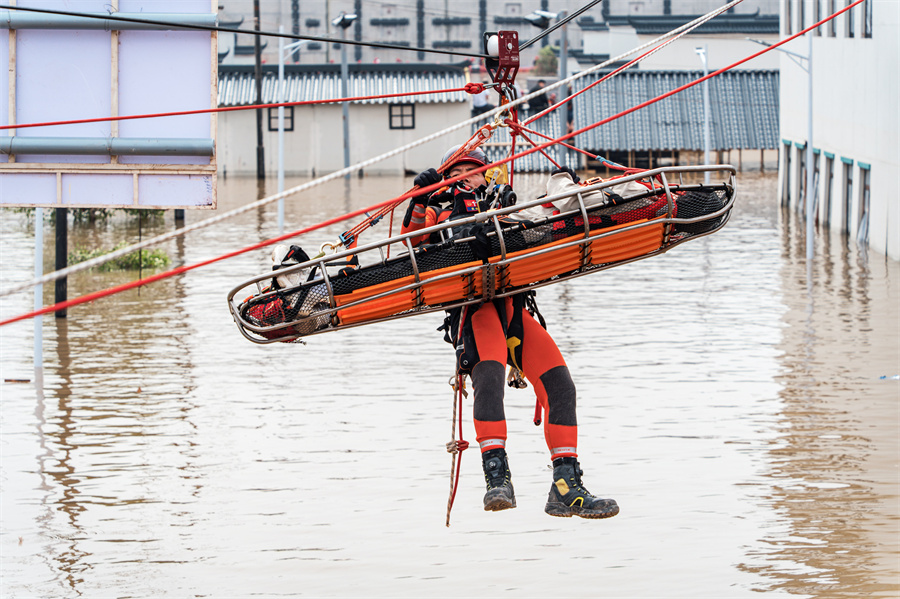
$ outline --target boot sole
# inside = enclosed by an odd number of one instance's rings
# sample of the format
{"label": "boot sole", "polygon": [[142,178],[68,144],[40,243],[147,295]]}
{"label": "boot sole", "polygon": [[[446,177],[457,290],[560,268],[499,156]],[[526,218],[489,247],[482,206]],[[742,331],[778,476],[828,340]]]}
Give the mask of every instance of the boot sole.
{"label": "boot sole", "polygon": [[485,497],[484,502],[484,511],[500,511],[515,508],[516,506],[516,502],[514,497],[510,499],[502,496],[496,496],[494,497]]}
{"label": "boot sole", "polygon": [[578,507],[570,507],[560,503],[554,503],[548,502],[545,507],[545,513],[555,517],[569,517],[576,516],[587,519],[603,519],[613,517],[619,513],[619,509],[618,505],[612,506],[607,510],[601,511],[594,511],[588,510]]}

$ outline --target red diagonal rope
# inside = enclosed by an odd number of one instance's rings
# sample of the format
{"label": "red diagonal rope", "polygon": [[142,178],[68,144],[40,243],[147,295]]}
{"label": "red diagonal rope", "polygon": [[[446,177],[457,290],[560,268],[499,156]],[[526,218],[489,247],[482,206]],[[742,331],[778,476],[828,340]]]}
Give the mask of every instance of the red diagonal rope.
{"label": "red diagonal rope", "polygon": [[[505,122],[509,125],[511,129],[516,131],[516,134],[522,137],[534,147],[538,145],[528,137],[525,133],[526,130],[531,131],[522,126],[507,119]],[[561,168],[559,164],[548,155],[544,150],[540,150],[540,153],[544,155],[552,164],[558,168]],[[577,149],[570,145],[560,142],[560,144],[568,148]],[[548,136],[544,136],[550,139]],[[593,154],[590,154],[593,158]]]}
{"label": "red diagonal rope", "polygon": [[0,126],[0,130],[61,125],[78,124],[176,116],[269,108],[321,104],[382,99],[433,94],[458,92],[477,93],[469,90],[475,89],[470,82],[465,87],[448,89],[373,95],[320,100],[313,100],[226,107],[148,114],[132,115],[34,123]]}
{"label": "red diagonal rope", "polygon": [[574,98],[605,81],[631,66],[642,60],[642,59],[678,38],[676,37],[665,41],[655,47],[648,50],[642,54],[623,65],[615,69],[592,84],[565,98],[559,102],[532,116],[524,121],[523,125],[528,125],[552,111],[557,109],[564,104],[573,100]]}
{"label": "red diagonal rope", "polygon": [[[807,28],[743,59],[647,101],[553,140],[490,164],[475,169],[465,174],[416,190],[422,193],[429,193],[445,185],[456,182],[473,173],[483,173],[488,169],[523,157],[601,126],[685,90],[777,48],[786,43],[808,32],[864,2],[866,0],[856,0],[852,4]],[[417,194],[408,191],[400,196],[365,209],[358,210],[245,248],[193,265],[182,267],[130,283],[88,295],[5,320],[0,322],[0,326],[62,309],[97,299],[172,276],[273,244],[286,239],[304,234],[334,223],[365,214],[366,212],[401,202]]]}

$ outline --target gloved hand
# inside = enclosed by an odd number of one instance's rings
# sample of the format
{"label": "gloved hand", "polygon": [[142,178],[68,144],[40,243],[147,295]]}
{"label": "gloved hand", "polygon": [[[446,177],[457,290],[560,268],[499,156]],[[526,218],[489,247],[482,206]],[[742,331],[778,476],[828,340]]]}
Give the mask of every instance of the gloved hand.
{"label": "gloved hand", "polygon": [[565,166],[560,168],[555,169],[550,173],[553,175],[561,173],[568,173],[571,177],[574,183],[580,183],[580,178],[572,168]]}
{"label": "gloved hand", "polygon": [[433,168],[430,168],[417,175],[414,180],[414,184],[420,188],[426,187],[442,181],[443,177]]}

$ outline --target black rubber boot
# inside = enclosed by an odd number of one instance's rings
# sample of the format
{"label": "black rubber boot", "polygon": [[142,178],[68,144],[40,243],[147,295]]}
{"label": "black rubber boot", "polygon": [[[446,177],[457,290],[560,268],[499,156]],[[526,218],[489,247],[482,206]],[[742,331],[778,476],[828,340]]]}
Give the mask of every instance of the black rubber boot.
{"label": "black rubber boot", "polygon": [[487,490],[483,500],[485,511],[498,511],[517,507],[506,453],[504,448],[498,448],[482,453],[483,465]]}
{"label": "black rubber boot", "polygon": [[583,473],[575,457],[564,457],[553,460],[553,480],[545,510],[547,514],[560,517],[570,517],[574,515],[584,518],[608,518],[618,514],[619,508],[615,500],[598,498],[585,489],[582,483],[581,477]]}

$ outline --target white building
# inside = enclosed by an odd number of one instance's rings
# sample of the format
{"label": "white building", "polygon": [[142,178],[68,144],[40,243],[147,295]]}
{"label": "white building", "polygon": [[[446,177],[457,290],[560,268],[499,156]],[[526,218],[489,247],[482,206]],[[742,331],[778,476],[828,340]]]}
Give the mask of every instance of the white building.
{"label": "white building", "polygon": [[[900,3],[896,0],[867,0],[817,30],[781,47],[806,57],[812,35],[812,135],[816,177],[817,223],[848,234],[875,251],[900,260],[900,134],[900,63]],[[806,62],[782,53],[780,115],[782,145],[779,173],[779,187],[782,203],[804,212],[806,181],[806,145],[808,138],[808,77],[804,69]],[[848,5],[846,0],[782,0],[782,35],[790,36]]]}
{"label": "white building", "polygon": [[[460,91],[349,102],[349,155],[351,164],[385,153],[470,117],[470,95]],[[336,171],[344,167],[342,104],[291,105],[285,109],[284,163],[286,175],[313,175]],[[459,66],[406,64],[354,65],[349,68],[349,94],[353,97],[462,88],[466,83],[466,72]],[[277,92],[277,70],[271,64],[264,67],[262,81],[262,103],[311,101],[342,98],[340,65],[290,65],[286,67],[284,96]],[[257,172],[257,122],[254,110],[220,112],[218,119],[218,142],[217,159],[219,172],[226,175],[251,175]],[[419,171],[434,166],[449,145],[464,141],[469,131],[461,131],[456,136],[435,140],[371,166],[366,172],[374,174],[400,174]],[[218,103],[220,107],[247,106],[256,103],[254,68],[248,65],[222,65],[219,72]],[[263,114],[263,139],[266,172],[273,176],[277,171],[277,108],[265,108]]]}

